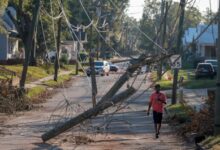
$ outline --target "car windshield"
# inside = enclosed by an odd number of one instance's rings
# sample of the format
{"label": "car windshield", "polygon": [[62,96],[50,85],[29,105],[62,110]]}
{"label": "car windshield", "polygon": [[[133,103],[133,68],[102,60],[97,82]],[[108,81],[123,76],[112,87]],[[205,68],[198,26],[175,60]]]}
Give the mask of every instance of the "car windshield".
{"label": "car windshield", "polygon": [[199,64],[198,69],[202,69],[202,68],[207,70],[211,70],[210,65],[208,65],[202,64],[204,65],[200,65]]}
{"label": "car windshield", "polygon": [[103,62],[95,62],[95,66],[103,66],[104,65]]}
{"label": "car windshield", "polygon": [[215,66],[219,65],[218,64],[217,61],[206,61],[206,63],[210,63]]}

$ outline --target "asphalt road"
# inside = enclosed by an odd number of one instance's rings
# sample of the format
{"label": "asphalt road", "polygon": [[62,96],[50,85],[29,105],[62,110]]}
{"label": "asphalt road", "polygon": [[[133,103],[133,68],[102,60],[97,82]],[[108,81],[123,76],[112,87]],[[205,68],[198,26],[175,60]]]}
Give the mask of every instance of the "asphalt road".
{"label": "asphalt road", "polygon": [[[40,136],[47,131],[62,122],[79,114],[92,106],[91,99],[91,94],[90,79],[86,77],[75,77],[72,86],[66,89],[58,89],[54,96],[33,110],[28,112],[22,112],[9,117],[1,116],[4,118],[0,130],[0,141],[1,149],[8,150],[46,149],[59,150],[59,149],[70,150],[74,149],[81,150],[106,150],[123,149],[127,150],[129,149],[152,150],[156,149],[165,150],[174,150],[193,149],[191,147],[178,137],[176,135],[166,123],[163,124],[160,137],[159,139],[155,139],[155,136],[152,121],[152,116],[146,116],[146,112],[145,112],[149,98],[150,91],[139,97],[134,98],[139,94],[151,83],[147,80],[143,82],[144,74],[136,79],[134,86],[137,87],[142,83],[143,83],[140,89],[136,94],[129,99],[129,105],[126,106],[127,102],[120,104],[125,107],[111,115],[115,110],[119,108],[119,105],[116,106],[103,112],[103,114],[85,122],[84,123],[45,143],[42,143]],[[99,100],[102,95],[117,81],[120,76],[120,73],[116,73],[109,76],[97,77],[98,91],[97,99]],[[75,137],[87,137],[93,141],[93,142],[85,144],[76,144]],[[132,84],[133,78],[127,84]],[[127,85],[125,85],[121,90],[125,89]]]}

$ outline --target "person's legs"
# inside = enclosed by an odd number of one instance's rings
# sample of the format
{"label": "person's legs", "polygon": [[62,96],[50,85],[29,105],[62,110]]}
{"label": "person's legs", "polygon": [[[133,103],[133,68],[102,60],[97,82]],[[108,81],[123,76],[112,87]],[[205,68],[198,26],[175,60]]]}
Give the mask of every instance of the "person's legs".
{"label": "person's legs", "polygon": [[161,127],[162,119],[163,114],[162,113],[158,113],[158,117],[157,128],[157,133],[159,136]]}
{"label": "person's legs", "polygon": [[161,123],[157,124],[157,133],[159,136],[160,133]]}
{"label": "person's legs", "polygon": [[154,123],[155,131],[156,134],[157,132],[157,125],[158,124]]}
{"label": "person's legs", "polygon": [[155,130],[155,137],[158,138],[158,134],[157,133],[158,129],[157,125],[158,121],[158,113],[154,111],[153,112],[153,117]]}

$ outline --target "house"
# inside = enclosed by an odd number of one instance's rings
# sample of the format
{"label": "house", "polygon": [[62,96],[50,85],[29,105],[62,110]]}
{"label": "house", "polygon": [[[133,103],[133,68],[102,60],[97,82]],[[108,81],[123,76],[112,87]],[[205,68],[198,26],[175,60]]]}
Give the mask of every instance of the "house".
{"label": "house", "polygon": [[[195,54],[196,57],[203,57],[206,59],[211,59],[216,58],[216,43],[218,35],[218,28],[216,24],[213,24],[208,27],[209,26],[204,24],[200,24],[196,26],[198,27],[193,28],[189,28],[186,30],[182,39],[183,44],[183,48],[186,50],[190,44],[194,43],[194,46],[190,48],[190,51]],[[200,37],[195,41],[199,35]]]}
{"label": "house", "polygon": [[74,40],[72,41],[62,41],[61,44],[61,55],[64,54],[65,54],[69,57],[68,58],[71,62],[75,62],[77,60],[79,51],[85,50],[84,49],[84,45],[82,44],[87,43],[87,36],[86,32],[82,29],[81,28],[76,31],[75,32],[73,35]]}
{"label": "house", "polygon": [[[21,58],[21,60],[24,56],[23,53],[24,53],[21,49],[20,50],[18,45],[19,43],[18,33],[15,26],[10,18],[6,12],[4,12],[4,13],[0,18],[1,25],[0,36],[0,60],[2,61],[12,59]],[[16,10],[12,7],[8,7],[7,9],[16,19]]]}
{"label": "house", "polygon": [[[60,48],[60,58],[64,55],[66,55],[69,61],[72,62],[76,62],[76,59],[77,61],[79,51],[85,50],[84,49],[83,44],[87,42],[87,36],[86,32],[83,31],[79,32],[81,31],[76,31],[74,35],[73,34],[74,40],[72,41],[61,41]],[[55,59],[56,55],[56,51],[51,51],[47,53],[47,57],[53,62]],[[79,40],[80,42],[77,41]]]}

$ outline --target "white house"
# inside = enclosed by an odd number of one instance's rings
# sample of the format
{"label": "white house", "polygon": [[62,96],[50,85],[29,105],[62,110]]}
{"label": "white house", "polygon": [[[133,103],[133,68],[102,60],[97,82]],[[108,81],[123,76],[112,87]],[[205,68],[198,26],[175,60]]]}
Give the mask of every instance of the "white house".
{"label": "white house", "polygon": [[[191,49],[191,51],[195,51],[197,57],[203,57],[207,59],[217,58],[216,57],[216,44],[218,33],[218,28],[216,24],[211,25],[208,27],[209,26],[204,24],[200,24],[196,26],[198,27],[192,28],[188,28],[185,32],[183,38],[182,37],[183,46],[185,49],[192,43],[194,42],[196,46],[196,49]],[[198,40],[195,41],[195,40],[199,36]],[[204,29],[208,28],[207,29],[207,30]]]}
{"label": "white house", "polygon": [[[22,51],[19,51],[19,46],[18,48],[19,41],[18,34],[15,26],[10,18],[6,12],[4,12],[4,14],[0,17],[0,21],[2,25],[1,25],[3,29],[5,30],[0,32],[0,60],[5,60],[19,58],[23,58],[24,56]],[[8,7],[7,9],[16,19],[16,10],[12,7]]]}

